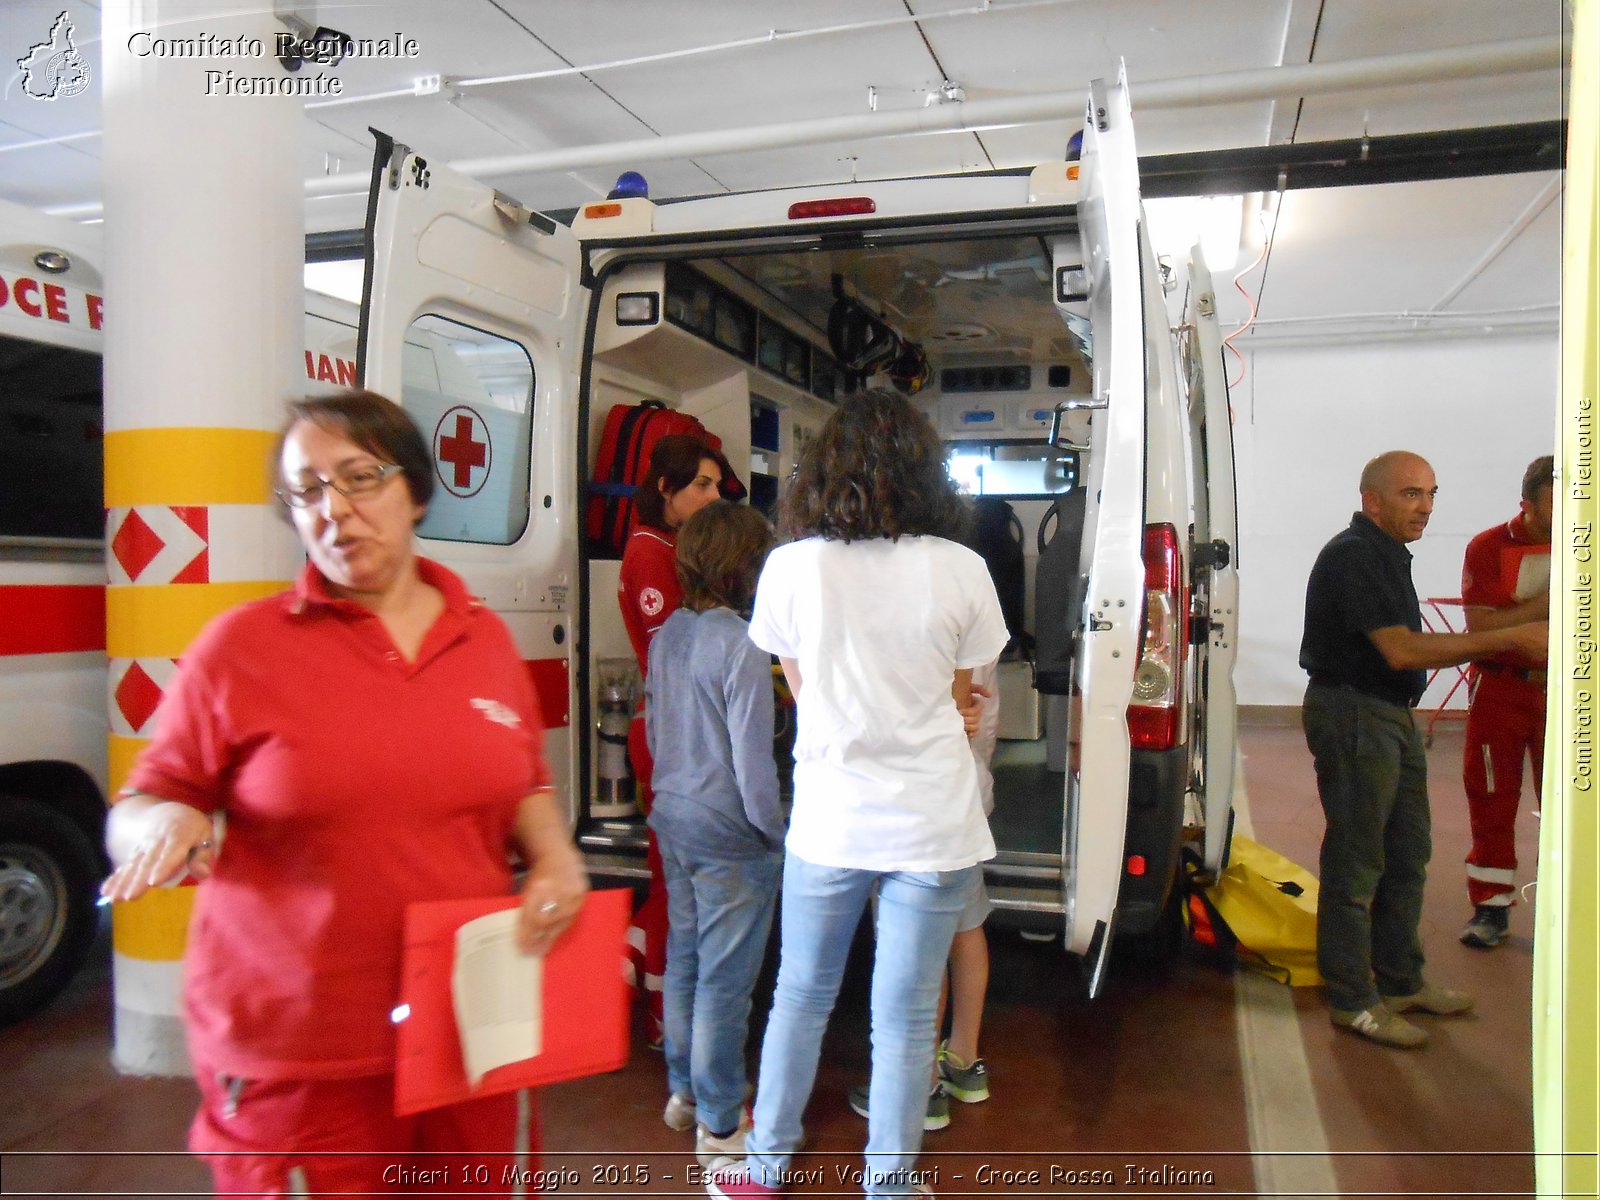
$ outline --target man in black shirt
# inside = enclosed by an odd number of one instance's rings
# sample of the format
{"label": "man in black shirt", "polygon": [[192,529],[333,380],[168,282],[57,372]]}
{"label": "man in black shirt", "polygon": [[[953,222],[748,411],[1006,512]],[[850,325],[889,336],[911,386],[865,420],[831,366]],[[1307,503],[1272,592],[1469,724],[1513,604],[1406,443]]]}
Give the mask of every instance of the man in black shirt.
{"label": "man in black shirt", "polygon": [[1428,1035],[1400,1014],[1416,1011],[1448,1016],[1471,1010],[1471,996],[1424,982],[1419,926],[1431,836],[1424,749],[1411,712],[1425,690],[1428,668],[1448,666],[1512,649],[1543,659],[1549,634],[1545,621],[1469,633],[1424,633],[1406,545],[1423,536],[1438,488],[1431,466],[1416,454],[1394,450],[1369,462],[1360,477],[1361,512],[1321,550],[1308,581],[1305,628],[1299,663],[1311,675],[1304,703],[1305,734],[1316,765],[1319,793],[1327,823],[1320,861],[1318,960],[1334,1025],[1388,1046],[1421,1047]]}

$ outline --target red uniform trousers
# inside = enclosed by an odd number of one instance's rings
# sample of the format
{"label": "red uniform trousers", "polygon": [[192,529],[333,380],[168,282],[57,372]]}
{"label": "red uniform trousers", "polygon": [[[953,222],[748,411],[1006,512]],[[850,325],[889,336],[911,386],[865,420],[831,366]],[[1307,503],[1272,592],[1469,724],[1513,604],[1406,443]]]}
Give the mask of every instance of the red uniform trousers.
{"label": "red uniform trousers", "polygon": [[515,1181],[539,1169],[537,1118],[530,1099],[521,1104],[517,1093],[501,1094],[404,1117],[394,1116],[394,1075],[328,1080],[231,1080],[200,1064],[195,1067],[202,1101],[190,1129],[189,1149],[212,1169],[216,1194],[246,1197],[329,1196],[342,1194],[510,1196]]}
{"label": "red uniform trousers", "polygon": [[[635,913],[628,933],[629,955],[635,974],[635,988],[643,987],[646,1002],[648,1035],[652,1044],[659,1044],[662,1035],[663,994],[668,926],[668,890],[655,834],[652,829],[648,834],[647,862],[650,873],[650,884],[646,898]],[[635,716],[630,726],[628,745],[641,810],[648,813],[652,799],[653,758],[649,752],[643,714]]]}
{"label": "red uniform trousers", "polygon": [[1546,694],[1542,681],[1525,680],[1515,673],[1472,668],[1463,768],[1473,844],[1466,860],[1469,897],[1473,905],[1510,905],[1514,900],[1516,860],[1514,828],[1519,805],[1524,756],[1531,758],[1533,791],[1537,804],[1542,781],[1546,707]]}

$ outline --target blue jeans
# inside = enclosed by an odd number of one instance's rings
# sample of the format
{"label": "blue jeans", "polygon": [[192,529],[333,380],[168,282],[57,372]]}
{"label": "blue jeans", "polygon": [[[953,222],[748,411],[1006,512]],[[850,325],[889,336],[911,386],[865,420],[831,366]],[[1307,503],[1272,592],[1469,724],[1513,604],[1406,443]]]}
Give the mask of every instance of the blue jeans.
{"label": "blue jeans", "polygon": [[777,853],[747,858],[717,857],[699,853],[660,837],[658,841],[667,886],[669,926],[664,991],[664,1045],[670,1089],[695,1098],[699,1120],[715,1133],[728,1133],[738,1127],[747,1086],[745,1051],[752,992],[761,967],[776,900],[782,860]]}
{"label": "blue jeans", "polygon": [[874,886],[878,886],[877,935],[871,990],[872,1065],[866,1187],[868,1197],[911,1194],[910,1177],[921,1144],[935,1049],[935,1018],[943,970],[976,866],[948,872],[886,872],[818,866],[789,854],[785,863],[782,896],[782,957],[774,1001],[763,1044],[753,1127],[747,1139],[748,1160],[754,1180],[781,1187],[792,1155],[803,1139],[801,1119],[814,1084],[822,1038],[839,990],[852,937]]}

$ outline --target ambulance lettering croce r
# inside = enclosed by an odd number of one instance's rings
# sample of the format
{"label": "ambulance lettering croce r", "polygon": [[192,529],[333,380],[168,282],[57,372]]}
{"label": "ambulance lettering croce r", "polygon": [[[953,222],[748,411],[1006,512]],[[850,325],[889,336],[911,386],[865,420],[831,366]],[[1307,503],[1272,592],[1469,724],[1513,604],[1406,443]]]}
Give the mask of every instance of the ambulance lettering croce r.
{"label": "ambulance lettering croce r", "polygon": [[511,708],[498,700],[475,698],[470,701],[472,707],[482,713],[490,721],[510,729],[520,728],[522,724],[521,717]]}
{"label": "ambulance lettering croce r", "polygon": [[33,44],[16,62],[22,73],[21,84],[24,93],[34,99],[50,101],[77,96],[87,89],[91,79],[91,70],[85,57],[79,50],[74,39],[75,27],[64,9],[58,15],[50,30],[48,40]]}
{"label": "ambulance lettering croce r", "polygon": [[477,412],[465,405],[456,405],[445,412],[436,426],[432,437],[437,477],[450,494],[465,499],[477,494],[487,482],[493,463],[493,450],[487,424]]}

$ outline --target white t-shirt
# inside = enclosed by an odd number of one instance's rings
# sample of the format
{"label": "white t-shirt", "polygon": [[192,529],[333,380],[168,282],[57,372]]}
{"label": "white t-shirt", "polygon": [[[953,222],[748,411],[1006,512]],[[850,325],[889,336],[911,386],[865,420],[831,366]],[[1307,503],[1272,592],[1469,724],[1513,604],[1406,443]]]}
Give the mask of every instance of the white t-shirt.
{"label": "white t-shirt", "polygon": [[981,667],[999,656],[1008,636],[991,578],[980,556],[957,543],[931,536],[846,542],[810,538],[777,548],[768,557],[757,591],[749,637],[763,650],[798,662],[801,680],[795,760],[795,799],[786,848],[811,864],[872,870],[935,871],[962,869],[996,853],[981,806],[977,767],[950,691],[955,670]]}

